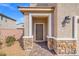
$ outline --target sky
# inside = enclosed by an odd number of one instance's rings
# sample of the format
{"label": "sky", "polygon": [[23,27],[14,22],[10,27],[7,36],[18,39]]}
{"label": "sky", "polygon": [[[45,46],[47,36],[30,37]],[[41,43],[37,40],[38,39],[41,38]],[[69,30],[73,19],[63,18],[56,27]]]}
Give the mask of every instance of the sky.
{"label": "sky", "polygon": [[1,13],[11,18],[16,20],[18,25],[18,23],[23,23],[24,22],[23,19],[23,14],[19,11],[17,7],[20,6],[28,7],[30,4],[28,3],[0,3],[0,13]]}

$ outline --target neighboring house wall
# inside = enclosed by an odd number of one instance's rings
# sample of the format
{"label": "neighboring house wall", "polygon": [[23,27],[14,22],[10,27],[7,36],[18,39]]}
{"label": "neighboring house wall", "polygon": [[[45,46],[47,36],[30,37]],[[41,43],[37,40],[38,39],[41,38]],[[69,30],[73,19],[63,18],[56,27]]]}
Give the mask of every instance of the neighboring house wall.
{"label": "neighboring house wall", "polygon": [[22,43],[22,39],[24,32],[23,34],[24,29],[23,28],[22,29],[20,25],[18,29],[18,26],[16,24],[16,20],[10,18],[2,14],[0,14],[0,39],[1,41],[1,38],[4,43],[6,39],[8,36],[13,36],[17,39],[15,40],[21,40]]}
{"label": "neighboring house wall", "polygon": [[15,28],[16,26],[16,21],[4,15],[1,15],[0,13],[0,28]]}
{"label": "neighboring house wall", "polygon": [[16,23],[17,22],[9,19],[6,20],[8,21],[4,24],[11,25],[15,25]]}
{"label": "neighboring house wall", "polygon": [[24,28],[24,23],[15,24],[17,25],[17,28]]}

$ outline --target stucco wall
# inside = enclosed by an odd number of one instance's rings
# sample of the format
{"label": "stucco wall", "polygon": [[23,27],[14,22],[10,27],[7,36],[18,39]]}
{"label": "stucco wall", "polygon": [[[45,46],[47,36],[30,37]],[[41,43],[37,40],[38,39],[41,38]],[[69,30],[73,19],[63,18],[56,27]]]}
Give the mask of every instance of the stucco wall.
{"label": "stucco wall", "polygon": [[[66,24],[63,28],[62,23],[64,20],[65,16],[71,16],[69,17],[76,15],[78,16],[79,14],[79,4],[75,3],[70,4],[72,3],[65,3],[61,4],[63,3],[55,4],[51,3],[53,4],[48,4],[50,5],[54,7],[55,7],[55,8],[54,12],[51,13],[54,13],[54,22],[53,20],[54,24],[54,35],[55,37],[64,38],[71,38],[72,36],[72,32],[73,34],[72,29],[72,20],[70,20],[70,23],[66,23]],[[30,6],[36,6],[38,4],[30,4]],[[26,31],[27,32],[28,32],[27,28]],[[53,29],[52,32],[53,34]],[[28,16],[27,17],[28,19]],[[27,24],[28,24],[28,23],[27,22]],[[53,25],[53,24],[52,23],[52,25]]]}
{"label": "stucco wall", "polygon": [[58,25],[57,30],[57,37],[59,37],[64,38],[62,37],[71,38],[72,36],[72,32],[73,34],[72,29],[72,20],[69,21],[71,22],[67,24],[63,27],[62,28],[62,23],[65,17],[66,16],[70,16],[79,15],[79,11],[78,13],[79,7],[78,8],[79,4],[74,4],[76,3],[71,4],[67,3],[66,4],[62,3],[64,4],[57,4],[57,27]]}
{"label": "stucco wall", "polygon": [[56,6],[56,3],[32,3],[31,2],[30,7],[51,7],[49,6],[53,7]]}

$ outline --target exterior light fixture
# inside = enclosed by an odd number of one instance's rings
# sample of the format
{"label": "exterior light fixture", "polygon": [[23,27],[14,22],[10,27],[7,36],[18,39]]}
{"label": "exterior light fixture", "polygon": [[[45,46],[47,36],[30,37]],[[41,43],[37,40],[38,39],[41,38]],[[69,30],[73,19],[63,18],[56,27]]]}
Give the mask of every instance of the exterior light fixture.
{"label": "exterior light fixture", "polygon": [[77,22],[79,25],[79,18]]}
{"label": "exterior light fixture", "polygon": [[64,21],[63,19],[62,26],[64,27],[66,23],[70,23],[71,18],[69,17],[71,16],[65,16]]}

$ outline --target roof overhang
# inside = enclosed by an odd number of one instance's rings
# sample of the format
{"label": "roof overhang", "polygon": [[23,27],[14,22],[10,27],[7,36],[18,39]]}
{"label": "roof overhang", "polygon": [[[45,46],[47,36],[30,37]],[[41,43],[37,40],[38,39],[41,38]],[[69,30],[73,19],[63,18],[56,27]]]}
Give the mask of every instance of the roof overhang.
{"label": "roof overhang", "polygon": [[20,11],[24,13],[25,12],[39,12],[37,13],[42,12],[50,12],[54,11],[54,7],[18,7]]}

